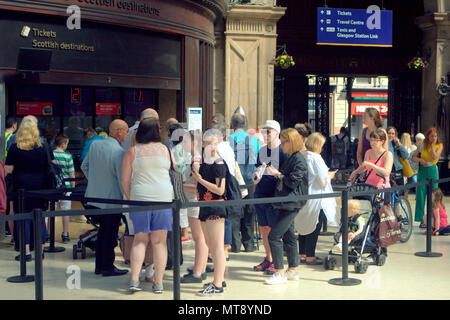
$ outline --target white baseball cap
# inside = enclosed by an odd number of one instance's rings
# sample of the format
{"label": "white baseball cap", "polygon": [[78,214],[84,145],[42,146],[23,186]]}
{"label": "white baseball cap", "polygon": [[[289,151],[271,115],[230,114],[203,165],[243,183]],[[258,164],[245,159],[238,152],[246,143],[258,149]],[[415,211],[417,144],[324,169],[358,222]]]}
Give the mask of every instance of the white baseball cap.
{"label": "white baseball cap", "polygon": [[264,125],[260,126],[261,129],[268,128],[273,129],[279,133],[281,132],[280,125],[277,121],[273,120],[267,120]]}

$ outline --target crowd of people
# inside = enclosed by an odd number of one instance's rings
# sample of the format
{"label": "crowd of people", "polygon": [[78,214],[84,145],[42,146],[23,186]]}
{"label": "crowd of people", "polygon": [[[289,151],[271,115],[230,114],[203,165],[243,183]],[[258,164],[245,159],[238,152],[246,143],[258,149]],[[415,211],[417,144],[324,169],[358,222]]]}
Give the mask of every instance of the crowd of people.
{"label": "crowd of people", "polygon": [[[329,165],[323,155],[327,140],[320,132],[313,132],[309,124],[298,124],[293,128],[282,129],[276,120],[267,120],[259,129],[259,133],[246,129],[247,120],[244,114],[236,113],[231,117],[229,128],[222,114],[215,115],[204,132],[185,130],[174,117],[167,120],[165,128],[169,139],[164,145],[159,117],[156,110],[150,108],[143,110],[139,120],[130,129],[125,121],[117,119],[110,123],[108,137],[99,137],[93,128],[85,130],[81,169],[87,180],[86,197],[95,198],[137,200],[156,202],[173,202],[174,194],[170,170],[182,172],[185,192],[189,201],[227,201],[226,185],[233,179],[248,187],[241,190],[244,199],[280,196],[332,193],[335,174],[329,167],[342,168],[347,165],[347,155],[351,146],[344,127],[332,140],[333,165]],[[181,279],[181,283],[203,283],[208,272],[214,272],[213,281],[203,285],[197,293],[202,296],[219,295],[224,293],[226,263],[229,259],[229,250],[234,253],[255,251],[255,218],[261,235],[265,254],[264,260],[252,269],[272,276],[264,282],[273,285],[299,280],[297,269],[299,264],[320,265],[324,261],[315,254],[319,234],[324,223],[331,226],[339,226],[335,198],[300,201],[246,205],[240,214],[230,215],[225,207],[197,207],[181,210],[180,217],[182,232],[180,240],[189,238],[189,230],[195,245],[194,265]],[[355,169],[350,176],[352,183],[365,172],[365,182],[381,189],[392,185],[424,181],[428,178],[438,179],[437,163],[443,150],[436,128],[430,128],[425,134],[417,133],[414,145],[406,132],[399,140],[397,130],[393,127],[383,128],[383,121],[376,109],[368,107],[364,115],[365,128],[361,132],[355,146]],[[7,118],[5,171],[9,180],[10,191],[46,189],[46,175],[51,161],[62,168],[65,177],[74,178],[73,158],[66,150],[70,139],[63,132],[55,138],[55,150],[51,151],[45,140],[40,137],[36,117],[26,116],[17,128],[17,121],[11,117]],[[167,244],[172,227],[172,209],[124,213],[127,233],[134,236],[130,257],[130,293],[143,290],[140,278],[141,272],[145,268],[145,279],[152,282],[152,292],[162,294],[164,271],[170,266],[171,252]],[[115,267],[115,249],[122,214],[98,216],[99,229],[96,245],[95,274],[106,277],[126,275],[128,270]],[[447,219],[440,189],[433,185],[433,209],[435,234],[448,233]],[[426,186],[417,188],[415,218],[423,228]],[[34,199],[24,203],[26,213],[36,207],[47,210],[47,202],[43,199]],[[26,223],[26,247],[27,261],[31,259],[30,221]],[[85,208],[118,208],[122,205],[100,203],[88,203]],[[62,242],[69,242],[68,226],[69,220],[64,216]],[[17,212],[17,195],[10,199],[9,215]],[[349,214],[354,217],[360,208],[351,202]],[[152,254],[152,263],[144,265],[148,249]],[[61,209],[70,210],[70,202],[61,202]],[[287,256],[288,268],[284,267],[283,256]],[[73,182],[67,182],[66,187],[74,187]],[[42,227],[45,236],[46,228],[44,223]]]}

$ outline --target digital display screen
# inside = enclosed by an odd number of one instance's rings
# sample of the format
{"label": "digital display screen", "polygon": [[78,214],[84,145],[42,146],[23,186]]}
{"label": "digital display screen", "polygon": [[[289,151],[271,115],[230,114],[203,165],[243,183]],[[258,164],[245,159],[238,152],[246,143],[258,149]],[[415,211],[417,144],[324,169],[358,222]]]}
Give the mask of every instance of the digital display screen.
{"label": "digital display screen", "polygon": [[71,90],[71,102],[74,103],[80,103],[81,101],[81,91],[79,87],[72,87]]}

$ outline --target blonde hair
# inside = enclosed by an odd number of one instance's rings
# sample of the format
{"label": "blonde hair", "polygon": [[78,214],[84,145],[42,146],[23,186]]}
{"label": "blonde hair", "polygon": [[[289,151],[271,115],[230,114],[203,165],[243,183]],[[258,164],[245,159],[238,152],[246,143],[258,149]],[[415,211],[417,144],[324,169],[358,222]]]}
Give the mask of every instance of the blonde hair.
{"label": "blonde hair", "polygon": [[39,136],[39,130],[37,126],[37,123],[29,119],[23,119],[20,125],[16,135],[16,139],[17,147],[22,150],[27,150],[25,151],[32,150],[36,146],[41,147],[42,143]]}
{"label": "blonde hair", "polygon": [[319,153],[320,153],[321,150],[326,140],[326,139],[322,134],[318,132],[315,132],[308,136],[306,140],[305,145],[306,149],[312,152]]}
{"label": "blonde hair", "polygon": [[412,145],[411,137],[409,133],[403,133],[401,137],[400,142],[406,150],[411,149]]}
{"label": "blonde hair", "polygon": [[283,130],[282,130],[280,134],[280,138],[284,139],[286,142],[290,142],[291,144],[291,152],[292,154],[296,152],[304,150],[305,148],[304,142],[302,137],[295,128],[288,128]]}
{"label": "blonde hair", "polygon": [[348,200],[348,210],[349,208],[348,212],[350,213],[350,209],[354,209],[351,211],[355,210],[353,211],[359,212],[360,210],[360,202],[358,200],[354,200],[355,199],[351,200]]}

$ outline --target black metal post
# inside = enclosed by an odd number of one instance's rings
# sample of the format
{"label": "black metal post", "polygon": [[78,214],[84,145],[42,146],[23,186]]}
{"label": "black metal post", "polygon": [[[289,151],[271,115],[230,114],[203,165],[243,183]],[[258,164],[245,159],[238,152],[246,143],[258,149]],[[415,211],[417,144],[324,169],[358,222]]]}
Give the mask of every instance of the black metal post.
{"label": "black metal post", "polygon": [[428,178],[427,191],[426,209],[427,215],[427,220],[426,224],[427,224],[426,247],[426,252],[416,252],[415,255],[421,257],[441,257],[443,253],[440,253],[432,252],[432,239],[431,241],[432,233],[432,214],[433,216],[432,207],[432,187],[433,183],[431,178]]}
{"label": "black metal post", "polygon": [[361,284],[361,280],[358,279],[348,278],[348,197],[349,199],[348,192],[348,187],[342,191],[341,223],[342,227],[342,278],[336,278],[329,280],[329,284],[344,286],[349,286]]}
{"label": "black metal post", "polygon": [[[65,247],[55,247],[55,217],[50,217],[49,220],[49,231],[50,235],[49,240],[50,242],[50,246],[44,248],[44,252],[54,253],[58,252],[62,252],[65,251]],[[55,201],[50,201],[50,211],[55,211]]]}
{"label": "black metal post", "polygon": [[175,207],[173,211],[172,241],[173,247],[172,253],[173,255],[173,280],[174,300],[180,300],[180,239],[181,235],[180,220],[180,213],[181,203],[179,200],[175,200]]}
{"label": "black metal post", "polygon": [[42,236],[43,236],[42,231],[42,226],[43,222],[42,211],[41,209],[34,209],[33,212],[34,220],[33,218],[34,224],[34,232],[35,254],[35,300],[43,300],[43,280],[42,259],[42,245],[43,241]]}
{"label": "black metal post", "polygon": [[323,222],[323,226],[322,231],[320,234],[322,236],[330,236],[335,234],[331,232],[329,232],[327,231],[327,227],[328,223],[326,215],[324,213],[323,220],[324,218]]}
{"label": "black metal post", "polygon": [[[30,282],[34,281],[34,275],[26,275],[26,243],[25,237],[26,239],[25,232],[26,224],[25,220],[18,221],[19,225],[19,233],[18,238],[20,249],[20,276],[14,276],[7,278],[7,282],[18,283]],[[14,214],[20,214],[24,213],[25,193],[25,189],[18,189],[18,211]]]}

